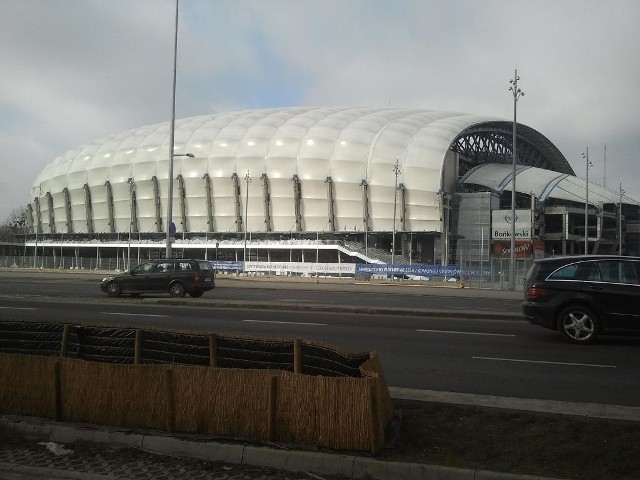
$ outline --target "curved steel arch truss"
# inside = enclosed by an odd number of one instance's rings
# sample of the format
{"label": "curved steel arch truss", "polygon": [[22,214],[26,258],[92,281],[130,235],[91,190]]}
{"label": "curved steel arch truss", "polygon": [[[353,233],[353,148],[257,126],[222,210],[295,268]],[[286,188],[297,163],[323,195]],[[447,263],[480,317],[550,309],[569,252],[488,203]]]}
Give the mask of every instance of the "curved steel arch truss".
{"label": "curved steel arch truss", "polygon": [[[458,176],[462,177],[470,170],[479,165],[489,163],[512,164],[512,122],[487,122],[468,128],[459,134],[451,145],[451,150],[459,154],[460,162]],[[524,125],[518,124],[517,129],[517,165],[531,166],[573,175],[573,171],[569,164],[557,148],[545,137],[533,129]]]}

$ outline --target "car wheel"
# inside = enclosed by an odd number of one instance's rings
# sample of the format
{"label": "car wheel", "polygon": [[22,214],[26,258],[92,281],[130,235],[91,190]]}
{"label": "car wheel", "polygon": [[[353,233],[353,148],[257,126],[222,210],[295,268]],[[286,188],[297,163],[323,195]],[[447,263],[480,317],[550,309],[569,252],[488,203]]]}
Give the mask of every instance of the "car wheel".
{"label": "car wheel", "polygon": [[574,305],[566,308],[560,313],[558,323],[559,330],[565,339],[573,343],[584,344],[593,343],[600,332],[600,322],[596,314],[589,308],[579,305]]}
{"label": "car wheel", "polygon": [[202,296],[204,292],[202,291],[193,291],[188,294],[193,298],[198,298]]}
{"label": "car wheel", "polygon": [[113,281],[106,285],[106,292],[109,297],[119,297],[122,293],[122,289],[118,283],[114,281]]}
{"label": "car wheel", "polygon": [[184,285],[180,282],[174,282],[174,283],[170,285],[169,290],[170,295],[173,297],[184,297],[186,294],[186,289]]}

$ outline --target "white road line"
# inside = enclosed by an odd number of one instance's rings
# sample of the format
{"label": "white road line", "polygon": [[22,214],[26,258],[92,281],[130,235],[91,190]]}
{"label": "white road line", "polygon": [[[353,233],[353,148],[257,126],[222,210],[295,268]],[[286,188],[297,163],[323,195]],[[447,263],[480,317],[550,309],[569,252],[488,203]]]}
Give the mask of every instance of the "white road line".
{"label": "white road line", "polygon": [[17,310],[37,310],[37,308],[29,307],[12,307],[0,306],[0,309]]}
{"label": "white road line", "polygon": [[511,334],[507,334],[485,333],[477,332],[455,331],[435,330],[423,329],[418,329],[415,331],[420,332],[434,333],[455,334],[467,335],[490,336],[510,337],[514,337],[517,335]]}
{"label": "white road line", "polygon": [[134,316],[155,317],[161,317],[166,318],[170,317],[168,315],[146,314],[127,313],[117,312],[99,312],[100,314],[109,315],[130,316]]}
{"label": "white road line", "polygon": [[283,324],[287,324],[307,326],[325,326],[328,324],[324,323],[299,322],[277,321],[268,321],[260,320],[246,319],[241,321],[246,322],[260,323]]}
{"label": "white road line", "polygon": [[509,362],[525,363],[544,364],[560,365],[573,366],[579,366],[599,368],[617,368],[617,366],[611,365],[594,364],[576,363],[567,362],[545,361],[532,360],[514,359],[504,358],[482,357],[478,357],[474,356],[473,359]]}

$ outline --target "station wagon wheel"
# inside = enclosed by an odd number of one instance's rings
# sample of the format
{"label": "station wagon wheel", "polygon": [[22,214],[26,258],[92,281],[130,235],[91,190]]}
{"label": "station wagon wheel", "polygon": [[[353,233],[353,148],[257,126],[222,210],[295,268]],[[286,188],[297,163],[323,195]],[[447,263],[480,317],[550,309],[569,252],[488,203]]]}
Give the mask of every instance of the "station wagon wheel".
{"label": "station wagon wheel", "polygon": [[119,297],[122,293],[122,289],[119,284],[115,281],[112,281],[106,285],[106,293],[107,293],[109,297]]}
{"label": "station wagon wheel", "polygon": [[596,314],[589,308],[579,305],[575,305],[566,308],[559,314],[558,327],[560,332],[564,338],[573,343],[584,344],[593,343],[600,331],[600,323]]}
{"label": "station wagon wheel", "polygon": [[184,285],[180,282],[175,282],[169,286],[169,294],[173,297],[184,297],[186,294],[186,289]]}

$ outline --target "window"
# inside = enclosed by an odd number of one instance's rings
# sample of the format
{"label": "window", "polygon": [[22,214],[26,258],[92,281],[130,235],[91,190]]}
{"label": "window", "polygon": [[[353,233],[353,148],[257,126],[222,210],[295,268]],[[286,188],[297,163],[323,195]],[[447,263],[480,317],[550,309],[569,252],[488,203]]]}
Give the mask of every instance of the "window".
{"label": "window", "polygon": [[600,269],[600,265],[599,262],[590,262],[587,278],[588,281],[598,281],[598,282],[602,281],[602,277]]}
{"label": "window", "polygon": [[551,280],[575,280],[579,279],[579,266],[578,262],[573,264],[567,265],[557,270],[551,274],[548,278]]}
{"label": "window", "polygon": [[173,262],[165,262],[161,263],[158,263],[155,270],[156,273],[164,273],[169,272],[173,270]]}
{"label": "window", "polygon": [[152,263],[144,263],[132,270],[132,274],[143,274],[152,272],[156,266]]}
{"label": "window", "polygon": [[635,265],[635,262],[631,261],[617,260],[603,260],[605,261],[594,262],[590,271],[589,280],[596,281],[601,281],[613,283],[634,284],[638,284],[638,276]]}

